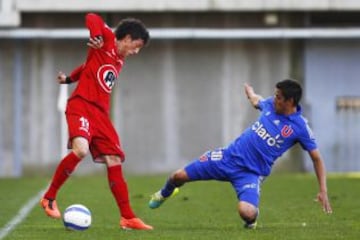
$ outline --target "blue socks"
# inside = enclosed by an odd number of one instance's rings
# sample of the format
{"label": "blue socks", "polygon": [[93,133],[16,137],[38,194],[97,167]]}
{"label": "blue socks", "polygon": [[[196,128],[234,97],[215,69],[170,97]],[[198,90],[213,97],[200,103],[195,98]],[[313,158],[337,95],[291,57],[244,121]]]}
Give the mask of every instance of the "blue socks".
{"label": "blue socks", "polygon": [[162,189],[161,190],[161,195],[165,198],[169,197],[173,192],[174,190],[177,186],[172,182],[171,181],[169,178],[166,183]]}

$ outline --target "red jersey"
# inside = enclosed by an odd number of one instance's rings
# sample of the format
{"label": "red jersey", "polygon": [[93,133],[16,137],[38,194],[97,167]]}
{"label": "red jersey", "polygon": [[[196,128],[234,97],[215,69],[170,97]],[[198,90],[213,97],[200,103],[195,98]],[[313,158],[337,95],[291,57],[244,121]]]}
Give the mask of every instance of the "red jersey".
{"label": "red jersey", "polygon": [[80,66],[74,69],[70,75],[71,81],[78,81],[78,84],[69,99],[76,97],[80,97],[93,104],[109,114],[110,108],[110,96],[112,89],[124,63],[124,59],[117,54],[116,38],[111,28],[106,25],[101,17],[93,13],[86,14],[86,25],[90,32],[90,37],[102,36],[104,43],[103,47],[100,49],[89,48],[86,62]]}

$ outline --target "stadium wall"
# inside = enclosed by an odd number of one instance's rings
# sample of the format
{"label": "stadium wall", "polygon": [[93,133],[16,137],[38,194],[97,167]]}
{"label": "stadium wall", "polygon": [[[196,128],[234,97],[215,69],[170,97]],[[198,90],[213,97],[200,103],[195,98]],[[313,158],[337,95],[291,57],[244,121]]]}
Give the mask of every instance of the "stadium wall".
{"label": "stadium wall", "polygon": [[[276,81],[289,75],[289,49],[283,42],[273,41],[268,43],[247,41],[232,42],[222,41],[155,41],[136,58],[128,60],[114,91],[113,102],[113,117],[115,125],[118,129],[127,155],[126,167],[135,172],[155,172],[173,169],[198,156],[205,150],[222,146],[239,134],[255,115],[256,111],[251,109],[243,93],[242,85],[246,82],[252,83],[258,91],[265,95],[272,94],[273,86]],[[13,65],[15,44],[11,41],[1,41],[1,59],[6,59],[1,65],[2,82],[1,86],[2,106],[2,149],[3,155],[2,170],[11,168],[13,163],[14,135],[14,107],[13,94],[14,83],[12,79],[15,69],[23,71],[22,92],[22,114],[21,125],[22,137],[21,141],[22,149],[21,159],[26,169],[48,168],[59,161],[61,148],[60,135],[60,115],[57,109],[57,99],[59,88],[55,78],[58,69],[67,72],[84,60],[85,42],[81,41],[38,41],[24,41],[22,69]],[[11,172],[6,170],[3,174]]]}
{"label": "stadium wall", "polygon": [[[313,75],[309,63],[316,68],[318,55],[310,54],[328,40],[322,40],[313,48],[305,39],[236,39],[232,40],[196,39],[175,40],[171,39],[151,40],[151,44],[137,56],[128,60],[114,90],[112,114],[115,126],[119,130],[123,146],[127,154],[126,167],[128,172],[139,173],[170,172],[210,149],[223,146],[236,137],[257,116],[257,112],[249,106],[243,92],[243,84],[247,82],[253,85],[258,93],[265,96],[273,94],[274,83],[288,77],[296,78],[303,82],[309,92],[309,86],[323,81],[322,75]],[[50,174],[61,157],[61,114],[57,109],[57,101],[59,86],[54,78],[59,70],[68,72],[84,60],[86,52],[86,39],[35,39],[0,39],[0,105],[2,110],[0,114],[0,176],[13,176],[19,166],[14,163],[17,158],[22,164],[20,172],[39,174],[39,171]],[[115,25],[123,16],[132,16],[140,18],[150,27],[206,27],[229,28],[237,27],[252,28],[262,27],[266,24],[263,13],[166,13],[157,13],[128,12],[120,14],[110,13],[102,13],[109,25]],[[76,28],[83,27],[84,13],[29,13],[22,13],[22,27],[31,28]],[[276,26],[302,27],[303,19],[311,20],[320,25],[327,21],[328,14],[309,17],[306,13],[278,14],[279,21]],[[302,154],[297,147],[281,159],[277,169],[298,170],[310,169],[308,162],[305,167]],[[305,112],[309,114],[310,122],[320,122],[333,115],[326,113],[313,115],[313,107],[317,94],[313,93],[304,99]],[[326,158],[331,171],[345,171],[360,170],[354,166],[341,168],[333,164],[337,157],[327,153]],[[101,170],[101,165],[95,168],[88,157],[79,168],[85,172]],[[328,135],[319,133],[319,141],[326,151],[328,150]],[[335,50],[333,58],[341,63],[356,64],[344,60],[345,55],[338,55]],[[337,94],[335,89],[333,94],[321,100],[320,105],[333,100]],[[339,40],[329,51],[346,46],[346,41],[341,45]],[[318,70],[322,74],[328,70],[325,62]],[[324,91],[321,85],[315,84],[317,93]],[[314,125],[314,131],[318,132],[322,125]],[[15,80],[21,77],[20,86]],[[353,86],[353,82],[348,82],[349,87]],[[20,105],[22,114],[17,111]],[[326,53],[321,59],[327,59]],[[327,129],[336,127],[332,124]]]}

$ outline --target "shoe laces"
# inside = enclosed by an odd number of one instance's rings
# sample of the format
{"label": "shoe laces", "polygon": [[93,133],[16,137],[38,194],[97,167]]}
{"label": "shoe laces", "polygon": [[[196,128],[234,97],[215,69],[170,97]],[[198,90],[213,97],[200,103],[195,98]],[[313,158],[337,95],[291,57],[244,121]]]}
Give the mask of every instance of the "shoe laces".
{"label": "shoe laces", "polygon": [[152,195],[152,200],[157,201],[163,201],[164,199],[164,197],[162,196],[160,191],[157,192]]}

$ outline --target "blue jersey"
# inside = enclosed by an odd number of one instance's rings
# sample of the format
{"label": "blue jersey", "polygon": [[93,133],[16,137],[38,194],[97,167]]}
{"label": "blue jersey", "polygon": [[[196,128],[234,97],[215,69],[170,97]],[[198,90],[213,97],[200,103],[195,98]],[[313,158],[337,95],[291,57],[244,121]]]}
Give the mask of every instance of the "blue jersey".
{"label": "blue jersey", "polygon": [[317,146],[311,130],[308,125],[307,121],[301,114],[301,107],[297,106],[297,112],[287,116],[275,113],[274,98],[270,96],[270,98],[260,101],[258,106],[261,111],[261,115],[253,125],[246,129],[243,134],[230,144],[226,150],[227,153],[233,158],[237,165],[263,176],[267,176],[270,174],[272,166],[276,159],[295,144],[299,142],[304,150],[309,151],[316,149]]}

